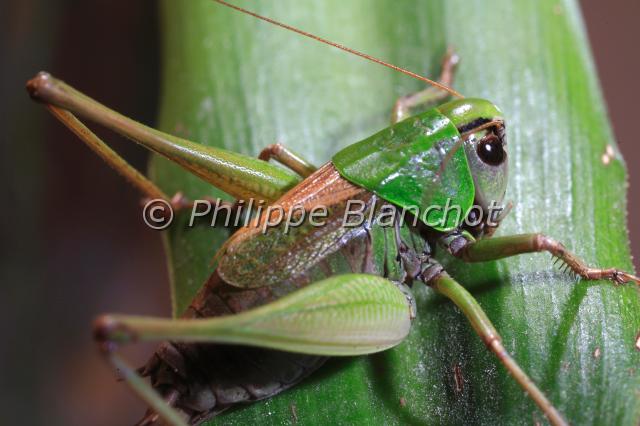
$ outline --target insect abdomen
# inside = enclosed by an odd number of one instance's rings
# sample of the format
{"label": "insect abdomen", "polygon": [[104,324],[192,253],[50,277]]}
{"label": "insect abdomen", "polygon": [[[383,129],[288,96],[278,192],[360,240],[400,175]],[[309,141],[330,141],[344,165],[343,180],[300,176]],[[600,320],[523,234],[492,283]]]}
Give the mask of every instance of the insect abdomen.
{"label": "insect abdomen", "polygon": [[[144,368],[142,374],[150,376],[152,385],[165,396],[175,391],[179,396],[173,405],[188,416],[191,424],[197,424],[237,404],[248,403],[270,397],[298,383],[324,363],[325,357],[297,354],[258,348],[245,347],[230,345],[178,343],[164,342]],[[197,295],[183,317],[196,318],[232,314],[242,307],[226,301],[239,289],[226,285],[215,272]],[[263,298],[260,289],[243,290],[247,301],[256,301]]]}

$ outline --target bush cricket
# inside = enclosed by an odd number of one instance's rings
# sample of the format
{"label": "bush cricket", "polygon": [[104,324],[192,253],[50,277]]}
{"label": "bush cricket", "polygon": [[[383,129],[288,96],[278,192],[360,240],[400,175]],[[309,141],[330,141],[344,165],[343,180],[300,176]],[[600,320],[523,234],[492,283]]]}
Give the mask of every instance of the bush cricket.
{"label": "bush cricket", "polygon": [[[503,348],[498,334],[471,295],[452,279],[430,253],[438,247],[467,262],[486,261],[523,253],[548,251],[584,279],[609,279],[618,283],[639,281],[636,277],[618,270],[590,268],[555,241],[541,234],[489,238],[497,226],[483,220],[470,227],[463,219],[471,215],[474,202],[486,214],[492,201],[502,204],[506,187],[507,161],[505,120],[499,109],[489,101],[463,98],[450,88],[457,59],[453,53],[445,58],[440,84],[413,74],[434,87],[400,99],[393,109],[392,126],[337,153],[332,160],[318,169],[280,145],[268,147],[258,159],[199,145],[154,130],[119,115],[46,74],[40,74],[27,84],[32,97],[47,104],[50,111],[138,188],[147,198],[168,200],[177,211],[191,205],[188,199],[171,197],[121,159],[76,119],[75,115],[108,127],[169,158],[239,200],[259,199],[283,207],[286,212],[301,204],[307,211],[320,204],[329,207],[329,222],[319,229],[306,222],[287,234],[278,226],[257,234],[258,226],[241,228],[218,255],[218,267],[180,321],[108,315],[97,320],[96,335],[108,359],[122,371],[134,390],[153,407],[141,424],[151,423],[159,416],[174,424],[196,424],[236,404],[266,398],[296,384],[321,365],[326,356],[366,354],[392,347],[405,338],[415,312],[409,287],[414,281],[423,282],[458,305],[487,345],[553,424],[563,424],[563,418]],[[138,340],[167,340],[142,371],[162,397],[149,387],[114,352],[116,345]],[[458,218],[426,217],[409,224],[399,221],[394,211],[391,226],[381,225],[390,208],[443,206],[445,199],[455,201],[466,215]],[[272,376],[257,380],[243,377],[243,367],[226,364],[227,372],[206,368],[233,357],[241,360],[244,355],[271,367]],[[341,222],[349,200],[359,201],[370,219],[356,227]],[[381,63],[370,57],[268,19],[267,21]],[[441,103],[416,116],[410,115],[414,107]],[[190,371],[207,371],[206,377],[191,381]],[[271,158],[283,163],[290,171],[266,163]],[[255,220],[258,225],[270,219],[265,214]],[[443,103],[448,95],[461,98]],[[220,343],[226,346],[204,345],[200,343]]]}

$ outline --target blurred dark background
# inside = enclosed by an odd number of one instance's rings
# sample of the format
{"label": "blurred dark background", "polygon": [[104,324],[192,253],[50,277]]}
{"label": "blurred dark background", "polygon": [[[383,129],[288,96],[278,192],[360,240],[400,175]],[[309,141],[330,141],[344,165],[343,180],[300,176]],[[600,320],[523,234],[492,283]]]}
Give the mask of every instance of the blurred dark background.
{"label": "blurred dark background", "polygon": [[[144,412],[141,404],[114,376],[99,357],[90,336],[92,318],[105,311],[169,316],[168,281],[159,235],[145,227],[141,219],[138,194],[64,128],[25,96],[24,81],[44,68],[111,107],[145,123],[154,124],[158,98],[159,60],[158,10],[156,0],[128,2],[65,0],[50,2],[40,0],[6,0],[0,3],[0,51],[2,59],[0,70],[0,181],[4,190],[0,229],[0,412],[1,424],[42,425],[101,425],[128,424]],[[629,191],[629,222],[633,252],[640,255],[640,225],[635,219],[640,212],[640,171],[635,167],[640,160],[640,146],[636,144],[640,64],[637,51],[640,29],[635,21],[640,14],[640,2],[582,0],[583,11],[615,134],[628,166],[631,185]],[[147,155],[143,150],[106,132],[97,132],[136,166],[144,170]],[[127,355],[139,365],[151,353],[152,347],[128,348]]]}

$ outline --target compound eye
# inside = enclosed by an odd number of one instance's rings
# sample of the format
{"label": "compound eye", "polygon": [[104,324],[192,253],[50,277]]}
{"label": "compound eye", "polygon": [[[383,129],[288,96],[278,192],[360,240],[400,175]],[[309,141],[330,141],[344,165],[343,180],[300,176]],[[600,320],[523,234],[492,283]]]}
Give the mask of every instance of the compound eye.
{"label": "compound eye", "polygon": [[484,163],[493,166],[499,166],[506,160],[506,153],[504,149],[502,141],[494,134],[489,134],[480,140],[476,148],[478,156]]}

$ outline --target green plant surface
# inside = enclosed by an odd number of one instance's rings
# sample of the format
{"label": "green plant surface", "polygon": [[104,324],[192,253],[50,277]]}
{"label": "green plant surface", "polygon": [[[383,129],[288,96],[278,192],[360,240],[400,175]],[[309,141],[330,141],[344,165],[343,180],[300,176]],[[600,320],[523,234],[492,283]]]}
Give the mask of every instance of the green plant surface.
{"label": "green plant surface", "polygon": [[[542,231],[560,240],[590,263],[632,270],[626,226],[626,174],[608,122],[577,2],[570,0],[513,1],[509,0],[349,1],[323,0],[263,2],[238,0],[234,3],[434,78],[438,74],[440,58],[449,44],[462,56],[455,88],[467,96],[490,98],[506,115],[511,172],[507,196],[516,206],[499,231],[499,235]],[[256,156],[265,145],[279,141],[320,165],[338,150],[387,126],[395,98],[424,87],[419,81],[203,0],[183,2],[164,1],[162,14],[163,74],[160,126],[164,130],[204,143]],[[572,424],[637,424],[640,420],[640,353],[633,347],[640,327],[639,291],[631,286],[617,287],[608,282],[576,282],[553,266],[549,255],[533,254],[502,261],[471,265],[445,258],[447,269],[476,296],[504,338],[505,346]],[[416,286],[418,317],[409,338],[397,348],[373,356],[335,359],[300,385],[269,400],[241,408],[216,419],[211,424],[470,424],[531,424],[545,421],[539,411],[486,349],[456,308],[423,286]],[[180,313],[211,271],[210,259],[228,234],[208,227],[185,228],[186,217],[180,217],[165,237],[173,291],[174,313]],[[151,174],[167,192],[183,191],[190,197],[221,194],[159,157],[151,163]],[[601,158],[608,144],[613,146],[615,157],[608,165]]]}

